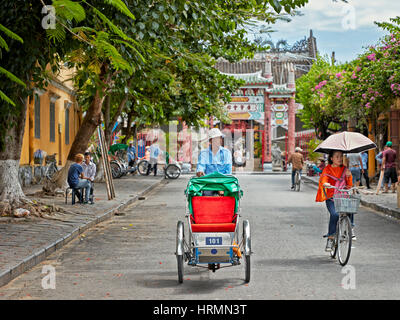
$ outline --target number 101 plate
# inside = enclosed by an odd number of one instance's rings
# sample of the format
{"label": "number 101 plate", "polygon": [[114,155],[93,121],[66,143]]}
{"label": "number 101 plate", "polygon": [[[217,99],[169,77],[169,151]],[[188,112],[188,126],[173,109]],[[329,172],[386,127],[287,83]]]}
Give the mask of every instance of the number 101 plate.
{"label": "number 101 plate", "polygon": [[222,237],[206,237],[205,239],[206,245],[222,245],[223,241],[222,243]]}

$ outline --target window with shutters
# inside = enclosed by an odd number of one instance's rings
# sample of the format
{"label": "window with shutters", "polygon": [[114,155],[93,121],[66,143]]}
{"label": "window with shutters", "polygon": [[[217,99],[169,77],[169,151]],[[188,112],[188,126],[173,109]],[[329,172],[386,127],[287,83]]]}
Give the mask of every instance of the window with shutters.
{"label": "window with shutters", "polygon": [[35,94],[34,99],[34,137],[38,139],[40,139],[40,98],[38,94]]}
{"label": "window with shutters", "polygon": [[54,102],[50,102],[50,142],[55,142],[55,104]]}
{"label": "window with shutters", "polygon": [[70,140],[69,133],[69,125],[70,119],[69,121],[70,115],[69,117],[70,112],[69,108],[66,108],[65,111],[65,144],[68,145],[69,143],[69,138]]}

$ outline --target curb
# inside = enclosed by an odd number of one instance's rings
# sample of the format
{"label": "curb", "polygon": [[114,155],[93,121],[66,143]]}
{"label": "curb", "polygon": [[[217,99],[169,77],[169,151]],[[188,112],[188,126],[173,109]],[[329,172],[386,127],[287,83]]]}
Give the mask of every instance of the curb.
{"label": "curb", "polygon": [[[386,206],[370,202],[361,199],[361,205],[372,209],[379,212],[397,219],[400,219],[400,209],[398,210],[392,208],[386,207]],[[303,176],[302,179],[313,184],[315,187],[319,184],[315,181],[307,177]]]}
{"label": "curb", "polygon": [[72,240],[76,238],[90,228],[98,224],[111,218],[117,212],[124,209],[128,206],[136,201],[141,197],[147,194],[158,186],[168,183],[166,179],[160,179],[159,181],[148,187],[130,199],[123,201],[116,207],[109,210],[102,215],[98,216],[76,228],[71,232],[61,237],[50,244],[42,248],[25,258],[19,263],[13,267],[0,273],[0,288],[23,273],[29,270],[44,260],[50,255],[61,248]]}

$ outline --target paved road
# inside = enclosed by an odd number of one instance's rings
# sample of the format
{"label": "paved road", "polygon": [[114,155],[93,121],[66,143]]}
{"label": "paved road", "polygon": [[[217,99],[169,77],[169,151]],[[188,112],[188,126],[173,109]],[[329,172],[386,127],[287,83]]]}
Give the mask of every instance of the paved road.
{"label": "paved road", "polygon": [[[300,193],[288,191],[289,176],[254,175],[238,177],[245,194],[242,203],[242,216],[250,221],[252,232],[252,278],[249,284],[244,283],[244,266],[221,269],[215,273],[202,269],[186,267],[184,281],[180,286],[177,282],[176,260],[174,255],[176,222],[184,217],[185,203],[183,192],[188,177],[180,178],[154,190],[145,200],[139,201],[126,210],[123,215],[118,216],[93,228],[80,238],[71,242],[47,260],[0,289],[0,299],[223,299],[398,299],[400,295],[400,285],[397,278],[400,273],[400,224],[362,207],[356,218],[357,240],[347,269],[343,270],[336,260],[332,260],[324,251],[325,241],[321,236],[326,233],[328,217],[324,205],[314,202],[316,190],[306,184]],[[42,289],[42,281],[46,274],[42,274],[42,267],[48,264],[55,268],[56,289]],[[343,281],[351,276],[353,280]]]}

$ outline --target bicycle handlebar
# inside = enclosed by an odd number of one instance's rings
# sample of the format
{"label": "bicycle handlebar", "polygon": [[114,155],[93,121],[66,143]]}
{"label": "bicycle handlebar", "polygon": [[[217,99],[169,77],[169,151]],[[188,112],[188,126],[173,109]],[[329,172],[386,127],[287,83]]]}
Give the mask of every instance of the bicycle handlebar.
{"label": "bicycle handlebar", "polygon": [[330,189],[335,189],[341,192],[349,192],[353,190],[358,190],[358,188],[354,187],[347,189],[341,189],[337,187],[333,186],[328,186],[330,187],[323,186],[323,188]]}

